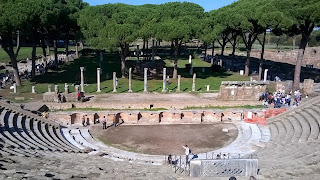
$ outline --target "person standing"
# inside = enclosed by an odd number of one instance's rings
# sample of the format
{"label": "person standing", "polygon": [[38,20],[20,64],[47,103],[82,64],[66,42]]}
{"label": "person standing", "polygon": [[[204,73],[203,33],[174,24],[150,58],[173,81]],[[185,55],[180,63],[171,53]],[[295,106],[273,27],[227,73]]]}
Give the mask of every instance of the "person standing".
{"label": "person standing", "polygon": [[114,115],[113,118],[113,126],[116,127],[116,115]]}
{"label": "person standing", "polygon": [[188,145],[183,146],[183,145],[181,146],[185,149],[186,161],[186,166],[189,162],[189,158],[190,150],[188,146]]}
{"label": "person standing", "polygon": [[102,120],[103,128],[104,129],[106,129],[106,119],[104,115]]}
{"label": "person standing", "polygon": [[84,116],[80,119],[82,119],[82,124],[84,128],[85,126],[85,116],[83,115]]}

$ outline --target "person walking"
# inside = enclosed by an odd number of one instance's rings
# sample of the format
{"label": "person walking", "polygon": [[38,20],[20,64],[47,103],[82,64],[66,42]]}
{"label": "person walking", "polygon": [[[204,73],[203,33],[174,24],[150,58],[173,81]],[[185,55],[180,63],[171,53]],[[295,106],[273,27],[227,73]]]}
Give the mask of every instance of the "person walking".
{"label": "person walking", "polygon": [[186,166],[189,162],[189,160],[190,148],[188,146],[188,145],[183,146],[183,145],[181,146],[185,149],[186,161]]}
{"label": "person walking", "polygon": [[104,115],[102,120],[103,128],[104,129],[106,129],[106,119]]}

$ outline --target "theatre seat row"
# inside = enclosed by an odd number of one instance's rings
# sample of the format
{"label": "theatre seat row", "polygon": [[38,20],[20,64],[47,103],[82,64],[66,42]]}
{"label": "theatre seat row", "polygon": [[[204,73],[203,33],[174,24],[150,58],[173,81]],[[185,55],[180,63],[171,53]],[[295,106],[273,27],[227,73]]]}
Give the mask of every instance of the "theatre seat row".
{"label": "theatre seat row", "polygon": [[0,153],[8,155],[29,156],[38,156],[45,155],[49,152],[52,153],[67,152],[71,152],[78,153],[82,152],[79,148],[73,145],[68,141],[65,138],[63,134],[59,125],[48,122],[44,119],[39,117],[24,110],[16,108],[10,108],[13,106],[5,102],[1,101],[0,106]]}
{"label": "theatre seat row", "polygon": [[320,177],[319,168],[320,170],[320,164],[318,163],[320,159],[320,153],[319,149],[320,141],[320,98],[317,97],[305,104],[279,116],[268,121],[267,121],[271,134],[271,139],[265,148],[255,153],[259,157],[259,161],[261,168],[261,173],[264,178],[269,179],[309,179],[309,177]]}

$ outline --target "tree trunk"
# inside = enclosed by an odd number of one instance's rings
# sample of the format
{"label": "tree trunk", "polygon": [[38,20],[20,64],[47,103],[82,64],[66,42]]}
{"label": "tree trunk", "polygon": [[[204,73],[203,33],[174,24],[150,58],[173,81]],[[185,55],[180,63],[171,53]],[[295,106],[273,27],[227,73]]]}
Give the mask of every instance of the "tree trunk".
{"label": "tree trunk", "polygon": [[75,54],[76,58],[79,58],[79,53],[78,42],[76,42],[75,45],[76,45],[75,50],[76,48],[76,56]]}
{"label": "tree trunk", "polygon": [[50,56],[50,45],[49,40],[46,41],[47,47],[47,55]]}
{"label": "tree trunk", "polygon": [[82,41],[80,41],[80,49],[83,50],[84,49],[84,45]]}
{"label": "tree trunk", "polygon": [[300,43],[298,52],[296,65],[295,67],[294,78],[293,87],[293,91],[300,89],[300,81],[301,67],[304,54],[305,49],[308,43],[309,38],[310,34],[304,33],[302,33],[302,38]]}
{"label": "tree trunk", "polygon": [[20,76],[19,75],[19,71],[16,59],[20,49],[20,46],[17,47],[17,50],[15,55],[14,50],[13,42],[12,33],[8,33],[8,35],[2,36],[0,38],[0,43],[5,52],[7,53],[10,58],[13,70],[14,76],[15,81],[17,86],[20,86],[21,84]]}
{"label": "tree trunk", "polygon": [[293,36],[292,39],[292,44],[293,42],[292,49],[295,50],[296,42],[296,36]]}
{"label": "tree trunk", "polygon": [[41,44],[42,52],[45,59],[47,55],[46,48],[44,40],[44,38],[42,38],[41,40]]}
{"label": "tree trunk", "polygon": [[149,48],[148,44],[148,40],[146,40],[146,47],[147,51]]}
{"label": "tree trunk", "polygon": [[214,63],[214,54],[215,46],[214,48],[215,42],[216,41],[212,41],[212,50],[211,57],[212,55],[211,60],[211,65],[215,64]]}
{"label": "tree trunk", "polygon": [[175,50],[174,41],[171,41],[171,48],[170,53],[172,58],[174,58],[174,52]]}
{"label": "tree trunk", "polygon": [[65,46],[66,44],[66,58],[68,58],[69,50],[69,37],[66,41]]}
{"label": "tree trunk", "polygon": [[175,41],[174,39],[174,68],[173,75],[173,79],[176,79],[178,74],[178,56],[179,46],[179,42],[177,38]]}
{"label": "tree trunk", "polygon": [[146,46],[146,41],[147,40],[143,39],[143,48],[142,49],[144,53]]}
{"label": "tree trunk", "polygon": [[233,39],[232,48],[232,55],[231,68],[233,72],[234,70],[234,66],[235,54],[237,42],[237,37],[236,35]]}
{"label": "tree trunk", "polygon": [[33,42],[32,49],[32,62],[31,77],[33,81],[35,79],[36,71],[35,63],[36,59],[36,51],[37,43],[38,41],[36,35],[37,37],[36,32],[33,32],[32,35]]}
{"label": "tree trunk", "polygon": [[206,60],[207,52],[207,44],[205,44],[205,49],[204,58],[204,62]]}
{"label": "tree trunk", "polygon": [[262,73],[263,69],[261,68],[263,68],[264,58],[265,45],[266,37],[266,31],[264,31],[263,40],[261,46],[262,44],[261,56],[259,64],[259,71],[258,80],[260,81],[262,78]]}
{"label": "tree trunk", "polygon": [[16,41],[17,45],[16,44],[17,48],[20,46],[20,31],[17,31],[17,43]]}
{"label": "tree trunk", "polygon": [[56,68],[58,68],[58,51],[57,44],[57,40],[54,40],[54,60]]}
{"label": "tree trunk", "polygon": [[128,54],[129,50],[129,44],[123,43],[124,44],[120,44],[121,52],[120,51],[121,59],[121,77],[124,78],[125,78],[126,70],[125,60]]}

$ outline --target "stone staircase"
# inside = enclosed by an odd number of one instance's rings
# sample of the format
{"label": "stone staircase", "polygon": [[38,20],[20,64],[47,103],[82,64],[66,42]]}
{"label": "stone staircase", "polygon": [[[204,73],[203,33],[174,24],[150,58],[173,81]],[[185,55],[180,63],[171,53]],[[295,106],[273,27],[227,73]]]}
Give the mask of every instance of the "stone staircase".
{"label": "stone staircase", "polygon": [[267,123],[270,129],[271,135],[270,142],[262,149],[255,153],[259,157],[261,179],[320,179],[320,166],[319,162],[320,158],[320,153],[319,149],[320,141],[319,137],[320,135],[320,97],[313,98],[315,99],[310,100],[299,107],[284,113],[279,116],[267,119]]}

